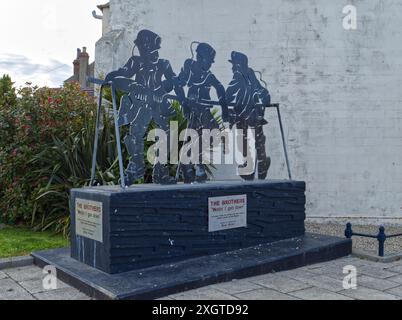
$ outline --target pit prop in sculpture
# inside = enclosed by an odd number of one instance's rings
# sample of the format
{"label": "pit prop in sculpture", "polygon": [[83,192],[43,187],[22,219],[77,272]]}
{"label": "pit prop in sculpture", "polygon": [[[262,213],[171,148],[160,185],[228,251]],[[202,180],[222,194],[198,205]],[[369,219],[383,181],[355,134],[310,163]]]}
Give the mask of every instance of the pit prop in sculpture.
{"label": "pit prop in sculpture", "polygon": [[[95,179],[96,161],[99,138],[99,128],[102,109],[102,91],[105,86],[111,86],[115,127],[119,162],[121,187],[125,188],[145,176],[144,151],[144,137],[151,121],[155,122],[158,128],[164,130],[167,134],[169,144],[169,117],[174,114],[171,107],[171,99],[179,102],[187,119],[189,129],[194,129],[200,133],[204,129],[215,129],[219,127],[211,112],[212,106],[220,106],[222,110],[222,120],[246,132],[249,127],[255,129],[256,139],[257,160],[254,166],[254,174],[242,175],[244,180],[253,180],[258,166],[258,179],[266,179],[271,159],[266,155],[265,146],[266,139],[263,132],[263,126],[268,123],[264,120],[265,108],[276,108],[278,115],[289,178],[292,179],[279,107],[278,103],[271,105],[269,92],[256,77],[254,71],[248,67],[248,58],[243,54],[233,51],[230,62],[233,66],[233,78],[227,90],[210,70],[215,59],[216,52],[208,43],[197,43],[196,56],[186,60],[180,73],[177,77],[168,60],[160,59],[161,37],[149,30],[141,30],[134,43],[139,52],[139,56],[133,55],[123,67],[108,74],[104,80],[92,79],[88,80],[101,86],[98,109],[92,166],[91,186]],[[179,164],[178,171],[182,173],[185,183],[205,182],[208,178],[203,164],[191,165]],[[168,166],[159,162],[157,156],[153,168],[153,182],[159,184],[175,184],[179,178],[170,176]],[[120,138],[120,127],[130,125],[129,133],[124,140],[130,159],[128,166],[124,171]],[[117,90],[124,93],[118,109],[116,97]],[[219,101],[212,101],[210,94],[211,88],[215,89]],[[247,134],[243,134],[243,139],[246,145],[241,152],[247,155]],[[245,166],[253,159],[246,159],[244,164],[239,167],[239,172]],[[202,157],[201,149],[198,156]],[[174,90],[175,95],[170,94]]]}

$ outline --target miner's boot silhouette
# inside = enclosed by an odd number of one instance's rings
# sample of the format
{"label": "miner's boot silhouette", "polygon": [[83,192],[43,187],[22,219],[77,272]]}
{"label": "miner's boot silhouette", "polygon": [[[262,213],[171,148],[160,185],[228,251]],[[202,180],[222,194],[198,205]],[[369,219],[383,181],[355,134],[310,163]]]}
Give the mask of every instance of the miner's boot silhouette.
{"label": "miner's boot silhouette", "polygon": [[194,182],[195,180],[195,175],[194,166],[190,164],[184,165],[182,164],[180,169],[182,173],[183,179],[185,184],[190,184]]}
{"label": "miner's boot silhouette", "polygon": [[269,157],[265,157],[265,159],[259,160],[258,161],[258,179],[261,180],[265,180],[267,177],[269,169],[271,165],[271,158]]}
{"label": "miner's boot silhouette", "polygon": [[156,163],[153,169],[153,181],[155,184],[168,185],[172,185],[177,183],[176,179],[175,178],[170,176],[170,174],[169,169],[167,165],[163,165],[159,162],[157,163]]}
{"label": "miner's boot silhouette", "polygon": [[125,185],[128,186],[133,185],[136,181],[144,178],[145,174],[145,168],[140,166],[137,166],[135,163],[131,162],[130,162],[126,170],[125,181]]}
{"label": "miner's boot silhouette", "polygon": [[206,182],[208,178],[204,165],[196,165],[195,168],[195,181],[198,183],[204,183]]}

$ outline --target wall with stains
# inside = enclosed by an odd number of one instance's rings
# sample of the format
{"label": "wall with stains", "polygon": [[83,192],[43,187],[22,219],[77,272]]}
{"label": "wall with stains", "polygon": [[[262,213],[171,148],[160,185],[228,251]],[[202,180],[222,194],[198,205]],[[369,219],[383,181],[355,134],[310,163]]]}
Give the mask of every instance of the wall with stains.
{"label": "wall with stains", "polygon": [[[213,70],[223,84],[227,85],[231,77],[231,66],[227,61],[233,49],[249,55],[251,67],[261,71],[269,85],[273,100],[281,104],[294,178],[307,181],[307,210],[309,218],[370,218],[381,221],[399,221],[402,211],[402,34],[401,24],[402,0],[394,1],[374,0],[370,1],[266,0],[157,0],[111,0],[111,32],[98,42],[96,56],[97,74],[103,74],[122,65],[131,54],[136,33],[143,28],[148,28],[161,35],[163,40],[161,56],[170,60],[175,71],[179,71],[185,59],[191,57],[190,44],[193,40],[209,42],[218,52]],[[271,124],[266,128],[268,139],[267,146],[273,161],[270,178],[287,178],[275,112],[267,112],[267,118]],[[342,8],[350,3],[357,7],[357,30],[344,31],[342,24],[343,17]],[[234,178],[234,167],[223,168],[219,177]]]}

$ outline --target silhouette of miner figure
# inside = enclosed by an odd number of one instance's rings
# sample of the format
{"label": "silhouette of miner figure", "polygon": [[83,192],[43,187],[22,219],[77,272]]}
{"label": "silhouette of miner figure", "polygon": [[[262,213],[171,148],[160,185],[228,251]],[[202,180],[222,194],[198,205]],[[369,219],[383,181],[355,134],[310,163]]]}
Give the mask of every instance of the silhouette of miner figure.
{"label": "silhouette of miner figure", "polygon": [[271,98],[268,90],[262,86],[260,82],[256,77],[254,70],[249,68],[247,55],[237,52],[232,52],[230,62],[232,63],[233,77],[226,92],[226,96],[228,103],[234,103],[235,105],[231,118],[231,125],[236,125],[238,130],[243,130],[243,135],[237,138],[238,149],[243,153],[243,157],[247,160],[239,166],[239,170],[241,177],[245,180],[254,180],[255,176],[255,166],[251,157],[251,150],[248,141],[248,128],[255,129],[255,139],[257,155],[258,173],[258,177],[261,181],[266,179],[271,162],[271,160],[266,154],[266,138],[262,127],[268,123],[264,120],[265,108],[269,106],[271,102]]}
{"label": "silhouette of miner figure", "polygon": [[[123,68],[108,74],[105,81],[113,81],[115,88],[127,93],[122,99],[119,115],[119,126],[130,125],[129,134],[125,137],[124,141],[130,157],[130,162],[126,170],[126,185],[131,185],[137,180],[143,178],[145,173],[144,150],[144,139],[149,123],[153,120],[159,128],[168,134],[167,143],[169,143],[169,117],[174,115],[169,101],[163,97],[174,89],[180,101],[184,104],[184,90],[178,86],[177,78],[168,60],[160,59],[158,51],[161,47],[161,38],[150,30],[143,30],[138,33],[137,38],[134,42],[139,51],[139,56],[132,56]],[[158,162],[154,164],[153,177],[153,182],[160,184],[176,184],[175,178],[171,177],[167,166]],[[166,149],[169,150],[169,144]]]}
{"label": "silhouette of miner figure", "polygon": [[[196,130],[201,138],[203,129],[219,129],[219,124],[213,116],[211,110],[213,106],[205,102],[211,99],[211,88],[215,88],[222,111],[222,118],[224,122],[228,122],[228,109],[226,101],[226,96],[224,87],[210,70],[216,56],[216,52],[208,43],[201,43],[197,45],[196,54],[196,60],[190,59],[186,60],[182,69],[178,77],[180,85],[183,87],[188,86],[187,100],[183,107],[185,115],[188,121],[188,128]],[[202,183],[207,181],[207,175],[205,167],[202,162],[203,157],[202,152],[202,143],[200,143],[199,164],[182,164],[180,169],[183,175],[185,184],[194,182]]]}

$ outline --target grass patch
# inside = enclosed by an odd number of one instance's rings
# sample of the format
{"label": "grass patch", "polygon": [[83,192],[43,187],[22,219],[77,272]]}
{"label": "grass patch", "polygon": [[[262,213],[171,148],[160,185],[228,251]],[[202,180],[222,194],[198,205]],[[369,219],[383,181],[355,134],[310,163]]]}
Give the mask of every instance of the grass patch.
{"label": "grass patch", "polygon": [[14,227],[7,227],[0,229],[0,258],[6,258],[16,256],[21,256],[28,255],[34,251],[58,248],[68,246],[68,240],[60,235],[56,235],[51,232],[35,232],[26,228]]}

